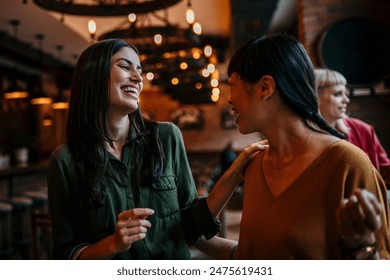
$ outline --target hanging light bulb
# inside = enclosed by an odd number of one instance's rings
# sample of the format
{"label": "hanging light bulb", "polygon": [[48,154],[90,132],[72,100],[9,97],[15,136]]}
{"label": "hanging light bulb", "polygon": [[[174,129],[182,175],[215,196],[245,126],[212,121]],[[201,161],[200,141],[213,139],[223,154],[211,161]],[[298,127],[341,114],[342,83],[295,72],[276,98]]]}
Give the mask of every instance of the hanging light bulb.
{"label": "hanging light bulb", "polygon": [[215,87],[212,89],[212,94],[215,95],[219,95],[220,93],[220,92],[219,88]]}
{"label": "hanging light bulb", "polygon": [[207,68],[210,73],[213,73],[215,70],[215,65],[211,63],[209,64],[208,64]]}
{"label": "hanging light bulb", "polygon": [[189,25],[193,24],[195,20],[195,16],[194,12],[191,7],[191,1],[189,0],[187,3],[187,7],[188,7],[186,11],[186,19]]}
{"label": "hanging light bulb", "polygon": [[146,75],[146,78],[150,81],[154,79],[154,74],[152,72],[148,72]]}
{"label": "hanging light bulb", "polygon": [[196,22],[193,24],[193,30],[196,35],[201,35],[202,31],[202,28],[200,23]]}
{"label": "hanging light bulb", "polygon": [[88,23],[88,28],[90,35],[91,39],[91,43],[93,43],[95,38],[96,31],[97,27],[96,29],[96,24],[94,20],[89,20]]}
{"label": "hanging light bulb", "polygon": [[154,35],[154,41],[156,45],[161,45],[162,43],[162,36],[161,34],[158,34]]}
{"label": "hanging light bulb", "polygon": [[179,79],[175,77],[171,79],[171,84],[174,85],[178,85],[179,83]]}
{"label": "hanging light bulb", "polygon": [[213,50],[211,46],[210,45],[206,45],[204,48],[204,54],[206,57],[210,57],[212,54]]}
{"label": "hanging light bulb", "polygon": [[217,87],[219,83],[217,79],[213,78],[210,83],[212,87]]}
{"label": "hanging light bulb", "polygon": [[219,95],[213,95],[215,94],[211,95],[211,99],[215,104],[219,99]]}
{"label": "hanging light bulb", "polygon": [[134,23],[135,22],[137,18],[136,14],[132,13],[131,12],[128,16],[128,19],[130,23]]}
{"label": "hanging light bulb", "polygon": [[195,49],[192,54],[192,57],[195,59],[199,59],[201,56],[201,52],[200,54],[199,50]]}

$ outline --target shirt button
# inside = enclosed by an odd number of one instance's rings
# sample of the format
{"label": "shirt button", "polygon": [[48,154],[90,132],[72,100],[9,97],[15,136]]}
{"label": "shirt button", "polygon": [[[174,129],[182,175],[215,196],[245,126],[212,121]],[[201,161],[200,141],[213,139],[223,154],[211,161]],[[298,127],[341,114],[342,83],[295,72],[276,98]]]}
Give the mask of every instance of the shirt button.
{"label": "shirt button", "polygon": [[127,197],[131,199],[132,197],[133,199],[133,197],[132,193],[128,193],[127,196]]}

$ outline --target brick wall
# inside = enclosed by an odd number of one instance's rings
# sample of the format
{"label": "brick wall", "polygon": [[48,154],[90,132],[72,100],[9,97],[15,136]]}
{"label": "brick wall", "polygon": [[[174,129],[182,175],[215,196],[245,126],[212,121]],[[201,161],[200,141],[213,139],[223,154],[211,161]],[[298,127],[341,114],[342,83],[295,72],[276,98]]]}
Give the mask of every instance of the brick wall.
{"label": "brick wall", "polygon": [[[321,37],[326,28],[337,21],[352,17],[370,17],[382,23],[390,29],[390,0],[297,0],[298,26],[299,39],[304,45],[315,66],[320,68],[319,49],[319,45]],[[390,118],[390,99],[389,88],[383,89],[384,94],[380,95],[372,96],[365,94],[353,97],[348,107],[349,115],[360,119],[374,126],[381,143],[390,155],[390,132],[389,128]]]}
{"label": "brick wall", "polygon": [[318,47],[321,35],[329,25],[343,19],[353,17],[370,17],[384,23],[390,28],[390,1],[386,0],[297,0],[298,24],[298,31],[300,40],[304,45],[308,52],[315,66],[319,66]]}

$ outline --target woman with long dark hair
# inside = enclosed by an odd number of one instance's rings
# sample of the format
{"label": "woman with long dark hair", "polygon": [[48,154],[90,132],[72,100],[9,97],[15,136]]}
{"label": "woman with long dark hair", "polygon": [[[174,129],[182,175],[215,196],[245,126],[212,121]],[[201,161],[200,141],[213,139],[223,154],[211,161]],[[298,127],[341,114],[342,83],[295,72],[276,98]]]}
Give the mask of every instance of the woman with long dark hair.
{"label": "woman with long dark hair", "polygon": [[119,39],[112,39],[99,42],[88,47],[81,55],[76,66],[72,82],[67,125],[67,141],[52,153],[48,173],[49,202],[53,228],[55,259],[189,259],[190,253],[187,244],[191,245],[202,236],[209,238],[218,232],[220,225],[216,217],[221,209],[218,205],[210,212],[205,198],[198,197],[186,154],[180,130],[172,123],[154,122],[142,117],[138,102],[143,86],[142,70],[137,50],[131,45]]}
{"label": "woman with long dark hair", "polygon": [[[210,241],[202,250],[217,257],[222,256],[241,259],[369,259],[390,258],[389,214],[385,184],[365,153],[355,146],[347,142],[344,135],[328,125],[319,113],[315,89],[315,76],[312,64],[303,46],[294,38],[285,34],[272,34],[253,39],[235,52],[228,67],[228,82],[230,86],[229,102],[235,115],[240,132],[244,134],[259,132],[268,140],[269,149],[252,155],[245,171],[243,201],[243,210],[238,243],[228,252],[227,241],[215,237],[211,240],[215,247],[210,249]],[[230,188],[217,183],[207,200],[212,208],[212,198],[218,192],[229,193]],[[229,174],[233,170],[228,170],[225,175]],[[225,180],[223,175],[219,183]]]}

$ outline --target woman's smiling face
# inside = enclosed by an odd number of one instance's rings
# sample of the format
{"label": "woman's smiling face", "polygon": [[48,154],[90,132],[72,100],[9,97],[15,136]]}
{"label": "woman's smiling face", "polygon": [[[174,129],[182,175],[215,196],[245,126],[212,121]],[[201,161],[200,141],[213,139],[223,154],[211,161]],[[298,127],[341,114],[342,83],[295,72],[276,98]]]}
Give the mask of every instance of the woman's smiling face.
{"label": "woman's smiling face", "polygon": [[337,120],[345,117],[346,115],[347,106],[350,101],[347,95],[346,91],[346,87],[343,85],[336,85],[334,86],[326,87],[319,90],[318,94],[319,96],[319,108],[321,114],[328,123],[331,123]]}
{"label": "woman's smiling face", "polygon": [[138,54],[130,47],[124,47],[112,57],[110,77],[110,109],[113,109],[123,111],[126,115],[138,109],[138,99],[143,87],[142,67],[141,66]]}

